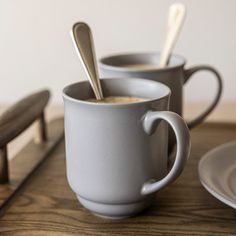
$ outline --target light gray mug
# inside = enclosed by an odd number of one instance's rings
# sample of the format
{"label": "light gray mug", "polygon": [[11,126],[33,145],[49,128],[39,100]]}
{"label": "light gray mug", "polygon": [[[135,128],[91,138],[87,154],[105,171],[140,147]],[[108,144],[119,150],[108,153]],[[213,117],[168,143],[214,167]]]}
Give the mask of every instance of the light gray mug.
{"label": "light gray mug", "polygon": [[[131,216],[143,210],[151,204],[155,193],[175,180],[181,173],[189,156],[190,146],[190,140],[188,128],[182,118],[175,113],[167,111],[169,106],[170,88],[160,83],[143,79],[101,79],[104,96],[132,96],[146,99],[138,103],[116,104],[109,103],[103,104],[84,101],[94,96],[89,83],[85,81],[67,86],[63,91],[65,114],[66,165],[68,182],[82,205],[93,213],[102,217],[117,219]],[[177,146],[176,159],[171,169],[167,171],[167,152],[168,134],[167,123],[171,126],[176,136]]]}
{"label": "light gray mug", "polygon": [[[158,53],[134,53],[132,54],[127,54],[113,55],[101,58],[99,66],[101,72],[101,76],[105,78],[143,78],[152,80],[157,81],[163,83],[168,86],[171,90],[170,110],[177,113],[182,117],[183,105],[183,89],[184,85],[191,77],[195,73],[201,71],[208,71],[214,74],[217,84],[217,89],[216,94],[213,100],[207,108],[199,115],[191,121],[187,122],[189,129],[197,125],[203,121],[215,107],[219,101],[222,91],[222,80],[220,75],[217,70],[210,66],[206,65],[200,65],[185,69],[186,60],[182,56],[173,55],[171,56],[168,67],[156,69],[153,65],[155,66],[159,64],[160,54]],[[175,140],[173,132],[171,132],[170,139],[170,151],[174,144]],[[152,68],[145,67],[145,65],[148,65]]]}

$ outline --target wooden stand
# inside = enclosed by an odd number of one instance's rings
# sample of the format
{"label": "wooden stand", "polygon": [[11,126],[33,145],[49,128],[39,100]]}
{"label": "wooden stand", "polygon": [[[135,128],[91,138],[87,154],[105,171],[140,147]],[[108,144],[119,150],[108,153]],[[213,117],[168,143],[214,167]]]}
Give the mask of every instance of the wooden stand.
{"label": "wooden stand", "polygon": [[8,182],[9,181],[8,160],[7,149],[6,145],[1,148],[0,149],[0,184],[3,184]]}
{"label": "wooden stand", "polygon": [[[7,204],[18,191],[31,174],[39,165],[53,150],[63,137],[63,119],[53,121],[49,127],[49,133],[47,133],[47,128],[44,115],[44,110],[48,102],[50,94],[46,89],[26,97],[14,105],[3,114],[0,116],[0,209],[2,214]],[[34,121],[38,122],[35,141],[30,141],[13,160],[9,161],[8,158],[7,145],[15,138],[31,125]]]}

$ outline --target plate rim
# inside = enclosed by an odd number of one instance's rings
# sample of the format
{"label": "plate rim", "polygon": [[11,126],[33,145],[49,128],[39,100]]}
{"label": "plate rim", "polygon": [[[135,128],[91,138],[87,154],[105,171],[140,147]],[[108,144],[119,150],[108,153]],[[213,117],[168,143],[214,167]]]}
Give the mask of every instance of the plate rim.
{"label": "plate rim", "polygon": [[202,177],[200,168],[203,164],[206,159],[207,159],[215,153],[220,152],[218,151],[228,147],[235,146],[236,148],[236,141],[230,141],[232,142],[228,142],[214,148],[203,155],[198,164],[198,173],[199,179],[204,188],[212,195],[220,201],[229,206],[235,209],[236,209],[236,202],[233,201],[228,198],[225,198],[221,192],[218,192],[212,189],[211,186],[210,187],[208,183],[206,183]]}

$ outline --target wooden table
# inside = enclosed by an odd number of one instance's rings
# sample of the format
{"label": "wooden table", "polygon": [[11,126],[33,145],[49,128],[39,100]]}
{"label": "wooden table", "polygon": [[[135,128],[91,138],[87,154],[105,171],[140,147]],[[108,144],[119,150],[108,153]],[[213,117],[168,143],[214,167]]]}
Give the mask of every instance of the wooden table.
{"label": "wooden table", "polygon": [[30,178],[12,202],[4,214],[0,219],[0,235],[12,235],[16,236],[23,235],[97,235],[201,235],[236,235],[236,211],[220,202],[208,193],[201,185],[198,179],[197,165],[201,156],[214,147],[223,143],[236,139],[236,124],[210,123],[206,123],[191,131],[192,143],[191,157],[181,177],[174,183],[157,194],[155,203],[151,207],[141,214],[135,217],[123,220],[111,221],[98,218],[91,214],[79,204],[74,195],[68,186],[65,174],[65,163],[64,140],[58,147],[51,156],[49,156]]}

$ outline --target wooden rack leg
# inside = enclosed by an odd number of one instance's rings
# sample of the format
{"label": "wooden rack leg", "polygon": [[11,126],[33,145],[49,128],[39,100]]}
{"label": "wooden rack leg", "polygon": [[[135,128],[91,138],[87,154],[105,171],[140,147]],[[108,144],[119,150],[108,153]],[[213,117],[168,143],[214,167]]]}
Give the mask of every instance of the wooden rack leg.
{"label": "wooden rack leg", "polygon": [[37,123],[35,138],[35,142],[38,143],[46,142],[47,140],[47,132],[45,118],[44,112],[43,112],[37,121]]}
{"label": "wooden rack leg", "polygon": [[7,147],[5,146],[1,148],[0,149],[0,184],[3,184],[8,182],[9,180],[8,163]]}

